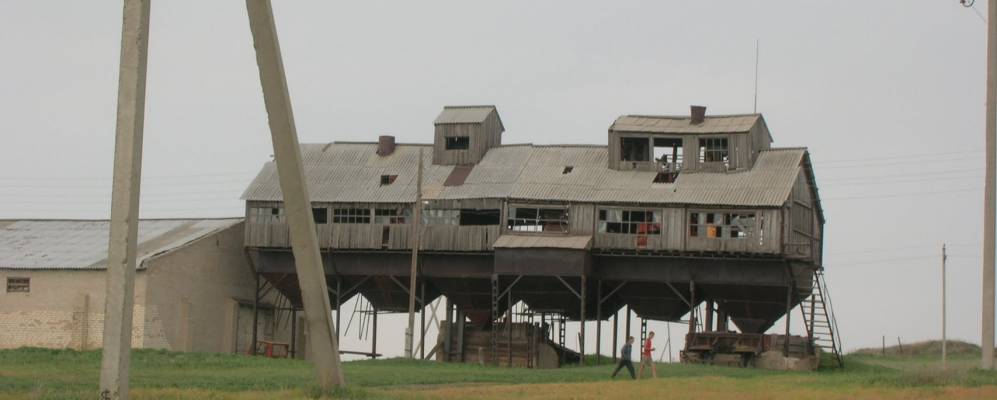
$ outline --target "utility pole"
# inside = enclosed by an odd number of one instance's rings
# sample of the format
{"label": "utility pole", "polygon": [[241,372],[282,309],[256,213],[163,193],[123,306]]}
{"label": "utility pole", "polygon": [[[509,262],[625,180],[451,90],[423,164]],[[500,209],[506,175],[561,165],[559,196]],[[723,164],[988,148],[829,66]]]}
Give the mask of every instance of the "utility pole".
{"label": "utility pole", "polygon": [[150,0],[125,0],[123,8],[123,13],[113,176],[113,184],[106,278],[105,314],[100,379],[100,398],[109,400],[128,399],[129,391],[129,373],[134,295],[134,279],[136,263],[140,184],[143,137],[150,8]]}
{"label": "utility pole", "polygon": [[942,368],[943,370],[947,369],[947,339],[946,332],[947,326],[946,289],[946,266],[947,256],[945,244],[943,242],[942,251],[942,278],[941,282],[942,286],[942,361]]}
{"label": "utility pole", "polygon": [[995,212],[997,208],[995,190],[995,169],[997,165],[995,158],[995,137],[997,137],[997,86],[994,68],[997,68],[997,0],[988,0],[987,64],[986,131],[986,155],[984,225],[982,279],[982,357],[981,368],[986,369],[994,369],[995,268]]}
{"label": "utility pole", "polygon": [[423,169],[423,152],[420,147],[418,154],[417,182],[416,183],[416,198],[413,210],[414,217],[411,223],[411,231],[410,242],[412,247],[410,277],[409,294],[408,324],[405,333],[405,338],[404,357],[413,359],[414,314],[415,306],[415,292],[418,268],[418,255],[420,244],[419,236],[421,232],[420,228],[422,200],[421,193]]}
{"label": "utility pole", "polygon": [[307,349],[315,366],[319,385],[325,391],[345,384],[340,361],[336,331],[333,325],[329,294],[314,221],[311,202],[307,187],[301,154],[271,4],[269,0],[246,0],[248,15],[272,141],[281,191],[289,223],[291,244],[305,315],[308,341]]}

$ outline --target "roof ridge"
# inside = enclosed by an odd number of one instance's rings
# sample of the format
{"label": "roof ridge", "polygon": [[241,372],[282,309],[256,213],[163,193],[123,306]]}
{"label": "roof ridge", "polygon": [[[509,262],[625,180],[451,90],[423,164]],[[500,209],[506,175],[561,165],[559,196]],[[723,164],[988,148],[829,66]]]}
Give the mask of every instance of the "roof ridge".
{"label": "roof ridge", "polygon": [[[691,116],[687,115],[661,115],[639,114],[626,114],[616,119],[627,117],[650,118],[667,119],[691,119]],[[762,113],[744,113],[740,114],[721,114],[705,115],[705,118],[733,118],[737,117],[762,116]]]}

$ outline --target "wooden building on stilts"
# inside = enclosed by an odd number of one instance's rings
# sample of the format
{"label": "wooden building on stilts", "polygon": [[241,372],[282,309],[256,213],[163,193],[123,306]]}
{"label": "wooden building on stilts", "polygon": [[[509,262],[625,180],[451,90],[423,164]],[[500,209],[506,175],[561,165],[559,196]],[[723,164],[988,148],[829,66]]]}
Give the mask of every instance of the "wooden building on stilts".
{"label": "wooden building on stilts", "polygon": [[[607,146],[503,144],[504,126],[495,106],[447,106],[436,119],[432,144],[399,144],[389,135],[368,143],[346,142],[302,144],[301,148],[333,308],[361,294],[379,311],[407,312],[412,224],[417,223],[420,246],[416,298],[422,308],[441,295],[447,298],[439,342],[423,346],[439,360],[546,368],[585,359],[586,353],[564,337],[567,321],[596,321],[595,352],[610,353],[601,347],[602,322],[631,310],[641,319],[688,322],[688,331],[682,357],[687,362],[710,362],[732,356],[743,365],[775,351],[802,359],[822,348],[839,355],[840,345],[822,276],[822,241],[824,217],[810,159],[806,148],[776,148],[762,115],[706,115],[705,107],[692,106],[689,116],[623,115],[609,126]],[[300,307],[287,226],[275,165],[268,161],[242,196],[246,202],[245,247],[259,277]],[[775,322],[798,307],[807,331],[789,337],[789,317],[783,335],[765,335]],[[412,221],[420,153],[423,158],[422,221]],[[592,334],[581,324],[580,343]]]}

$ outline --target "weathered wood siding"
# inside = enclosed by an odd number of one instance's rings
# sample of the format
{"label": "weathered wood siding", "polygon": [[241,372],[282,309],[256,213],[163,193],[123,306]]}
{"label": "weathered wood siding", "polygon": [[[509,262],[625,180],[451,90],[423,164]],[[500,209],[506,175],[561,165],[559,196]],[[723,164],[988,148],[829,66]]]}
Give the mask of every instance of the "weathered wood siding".
{"label": "weathered wood siding", "polygon": [[266,217],[262,218],[253,210],[258,209],[284,208],[281,202],[247,202],[246,212],[245,237],[245,245],[248,247],[273,247],[286,248],[290,247],[290,239],[289,228],[287,224],[286,216],[280,217]]}
{"label": "weathered wood siding", "polygon": [[[780,252],[779,241],[781,222],[780,209],[722,209],[688,208],[686,215],[686,243],[685,250],[690,252],[733,253],[753,253],[776,254]],[[689,226],[689,214],[694,212],[722,212],[743,213],[750,212],[755,214],[755,228],[752,236],[745,238],[709,238],[701,229],[698,236],[691,236]]]}
{"label": "weathered wood siding", "polygon": [[818,252],[819,248],[821,230],[812,189],[805,173],[801,167],[786,211],[789,220],[786,226],[786,242],[784,246],[785,254],[790,257],[819,260],[820,256]]}
{"label": "weathered wood siding", "polygon": [[685,215],[684,208],[671,207],[661,208],[650,208],[637,206],[629,207],[604,207],[596,206],[595,223],[598,227],[598,209],[643,210],[653,210],[661,212],[661,233],[648,235],[613,233],[601,233],[596,230],[593,243],[593,248],[607,250],[637,250],[660,251],[680,251],[684,249],[685,221]]}
{"label": "weathered wood siding", "polygon": [[595,206],[591,204],[574,203],[569,205],[569,220],[570,225],[569,230],[571,235],[589,235],[594,232],[596,215],[595,214]]}
{"label": "weathered wood siding", "polygon": [[424,225],[422,230],[421,245],[421,250],[442,251],[491,251],[494,243],[501,234],[502,229],[500,225],[477,226],[442,225]]}
{"label": "weathered wood siding", "polygon": [[[501,139],[502,129],[500,120],[496,111],[492,111],[482,123],[463,123],[439,124],[435,125],[433,163],[439,165],[466,165],[478,163],[490,148],[501,145]],[[468,149],[462,150],[446,150],[446,137],[466,136],[470,139]]]}

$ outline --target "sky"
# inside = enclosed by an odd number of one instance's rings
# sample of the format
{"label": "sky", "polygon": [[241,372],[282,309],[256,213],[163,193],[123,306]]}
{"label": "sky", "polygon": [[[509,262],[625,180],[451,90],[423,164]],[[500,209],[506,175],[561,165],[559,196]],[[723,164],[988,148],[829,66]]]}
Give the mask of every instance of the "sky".
{"label": "sky", "polygon": [[[691,104],[707,105],[709,114],[753,112],[756,51],[759,42],[757,110],[764,114],[777,147],[809,147],[827,218],[825,245],[826,276],[846,350],[878,346],[884,336],[889,344],[941,337],[941,245],[948,244],[949,337],[979,343],[985,83],[985,1],[968,10],[953,0],[662,2],[658,1],[346,2],[278,0],[273,6],[299,135],[301,142],[372,141],[386,133],[403,142],[431,142],[432,122],[444,105],[495,104],[505,125],[503,143],[606,143],[608,126],[622,114],[686,114]],[[0,0],[0,218],[108,218],[121,24],[121,2],[26,1]],[[239,196],[272,152],[244,1],[154,1],[152,8],[143,163],[141,217],[232,217],[244,213]],[[400,354],[405,316],[384,316],[378,348],[390,355]],[[342,348],[359,350],[370,343],[347,338]],[[651,323],[661,339],[665,323]]]}

